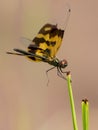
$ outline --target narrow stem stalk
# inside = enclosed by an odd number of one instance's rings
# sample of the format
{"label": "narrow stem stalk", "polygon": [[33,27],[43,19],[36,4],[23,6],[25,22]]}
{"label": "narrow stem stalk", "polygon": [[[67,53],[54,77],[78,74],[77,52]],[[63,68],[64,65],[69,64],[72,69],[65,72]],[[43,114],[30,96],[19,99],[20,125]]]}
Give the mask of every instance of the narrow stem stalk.
{"label": "narrow stem stalk", "polygon": [[83,126],[83,130],[88,130],[89,120],[89,107],[88,100],[86,99],[84,100],[82,100],[82,118]]}
{"label": "narrow stem stalk", "polygon": [[67,78],[68,90],[70,101],[71,108],[72,116],[73,126],[74,130],[78,130],[77,122],[76,117],[75,107],[74,102],[72,90],[71,81],[71,75],[69,74],[67,74]]}

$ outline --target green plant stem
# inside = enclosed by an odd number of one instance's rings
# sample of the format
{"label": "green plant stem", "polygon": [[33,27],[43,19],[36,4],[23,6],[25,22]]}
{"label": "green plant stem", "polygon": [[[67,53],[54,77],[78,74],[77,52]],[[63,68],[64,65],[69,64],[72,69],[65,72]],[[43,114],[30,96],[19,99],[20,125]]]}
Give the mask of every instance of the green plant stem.
{"label": "green plant stem", "polygon": [[67,76],[66,80],[67,78],[68,90],[69,95],[71,108],[72,116],[73,126],[74,130],[78,130],[77,122],[76,117],[75,107],[74,102],[72,90],[71,81],[71,76],[68,72]]}
{"label": "green plant stem", "polygon": [[82,118],[83,126],[83,130],[88,130],[89,120],[89,107],[88,100],[86,99],[84,100],[82,100]]}

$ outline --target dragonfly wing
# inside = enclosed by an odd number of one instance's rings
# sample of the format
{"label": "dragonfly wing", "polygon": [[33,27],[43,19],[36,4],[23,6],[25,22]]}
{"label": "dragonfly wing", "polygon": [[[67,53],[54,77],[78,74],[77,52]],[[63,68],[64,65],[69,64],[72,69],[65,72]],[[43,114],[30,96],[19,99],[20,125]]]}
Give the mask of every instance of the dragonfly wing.
{"label": "dragonfly wing", "polygon": [[25,47],[27,47],[31,44],[33,44],[32,41],[33,40],[29,40],[31,39],[25,37],[21,37],[20,40],[21,43],[25,45]]}
{"label": "dragonfly wing", "polygon": [[[32,40],[35,45],[39,48],[40,48],[45,52],[43,53],[47,55],[47,57],[53,57],[51,58],[55,57],[56,54],[58,50],[61,45],[62,40],[64,32],[64,30],[59,29],[58,30],[57,25],[47,24],[45,24],[40,30],[34,39]],[[36,51],[37,53],[37,50]]]}

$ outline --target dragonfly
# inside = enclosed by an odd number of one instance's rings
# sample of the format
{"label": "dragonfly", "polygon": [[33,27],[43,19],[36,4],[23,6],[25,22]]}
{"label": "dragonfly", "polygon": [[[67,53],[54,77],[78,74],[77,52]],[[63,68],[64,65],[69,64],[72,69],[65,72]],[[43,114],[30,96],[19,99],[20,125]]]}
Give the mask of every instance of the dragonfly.
{"label": "dragonfly", "polygon": [[[29,41],[30,44],[28,46],[26,50],[19,49],[15,48],[14,49],[13,48],[14,52],[7,52],[7,54],[17,55],[22,56],[24,56],[30,59],[35,62],[44,62],[49,64],[53,66],[53,67],[47,70],[46,73],[47,73],[51,70],[55,68],[57,68],[57,75],[62,78],[66,79],[64,75],[63,74],[63,73],[67,73],[65,70],[65,72],[62,70],[68,66],[68,63],[66,59],[60,60],[56,57],[56,53],[57,53],[61,45],[65,30],[66,29],[62,29],[58,28],[57,23],[56,25],[48,23],[46,24],[40,29],[38,33],[33,39],[34,40],[28,40],[30,39],[23,38],[24,40]],[[67,21],[69,17],[69,15],[71,10],[69,9],[67,15],[68,15],[67,17]]]}

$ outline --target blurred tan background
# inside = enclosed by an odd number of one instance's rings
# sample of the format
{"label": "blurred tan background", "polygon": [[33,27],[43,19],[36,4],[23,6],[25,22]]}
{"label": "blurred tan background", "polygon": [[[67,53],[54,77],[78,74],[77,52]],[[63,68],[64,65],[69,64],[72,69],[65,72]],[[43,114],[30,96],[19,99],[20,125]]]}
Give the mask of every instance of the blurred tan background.
{"label": "blurred tan background", "polygon": [[6,51],[10,51],[14,48],[20,48],[24,49],[26,47],[18,41],[21,36],[23,36],[32,39],[37,33],[42,26],[47,22],[56,24],[57,23],[62,25],[66,18],[66,5],[70,5],[71,11],[70,19],[69,19],[62,45],[57,55],[58,59],[62,59],[67,58],[69,65],[66,69],[71,71],[72,77],[72,83],[74,96],[75,100],[76,108],[79,130],[82,130],[81,115],[81,100],[84,98],[88,98],[90,105],[90,130],[97,129],[98,127],[98,63],[98,0],[34,0],[8,0],[10,1],[4,0],[6,1],[0,1],[0,130],[47,130],[72,130],[72,124],[70,108],[69,100],[66,81],[58,77],[56,73],[56,69],[48,73],[50,82],[48,87],[46,86],[47,82],[45,71],[51,67],[50,65],[43,63],[35,63],[30,61],[23,57],[14,56],[6,54]]}

